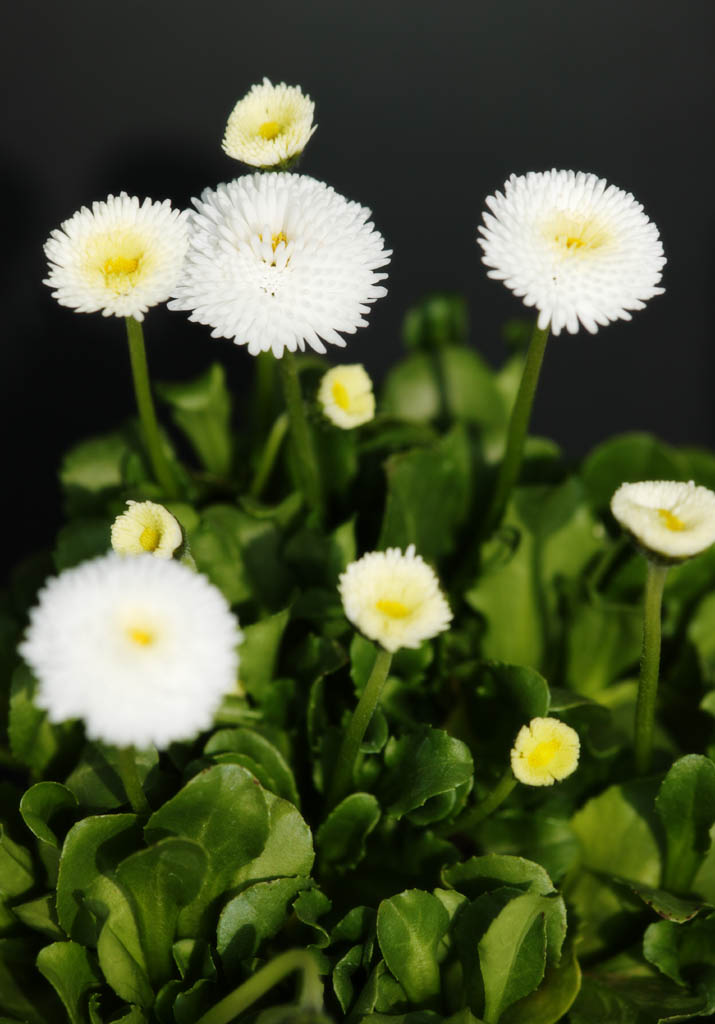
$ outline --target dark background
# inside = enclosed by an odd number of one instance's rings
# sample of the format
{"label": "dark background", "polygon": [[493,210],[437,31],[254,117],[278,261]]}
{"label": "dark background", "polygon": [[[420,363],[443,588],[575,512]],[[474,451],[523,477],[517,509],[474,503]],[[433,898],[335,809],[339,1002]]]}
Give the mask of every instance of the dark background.
{"label": "dark background", "polygon": [[[430,288],[463,290],[470,302],[474,345],[494,363],[504,355],[498,325],[524,308],[501,284],[487,279],[474,238],[485,198],[513,172],[561,167],[590,171],[635,194],[660,229],[668,259],[663,282],[667,290],[629,323],[551,341],[535,410],[534,430],[552,436],[575,456],[615,431],[647,429],[674,443],[715,444],[714,370],[711,288],[713,273],[713,51],[715,7],[710,0],[599,0],[479,0],[439,3],[428,0],[307,0],[303,3],[152,0],[108,4],[47,1],[14,6],[6,18],[0,63],[1,88],[7,104],[0,170],[4,221],[2,245],[2,424],[7,562],[47,541],[60,513],[55,474],[62,451],[74,440],[112,428],[134,409],[123,322],[61,308],[41,282],[47,271],[41,247],[50,231],[81,206],[120,190],[184,205],[203,189],[244,172],[219,149],[226,119],[235,101],[264,76],[300,85],[315,99],[318,128],[300,168],[372,209],[376,225],[393,251],[387,297],[374,305],[369,327],[348,338],[348,349],[329,352],[337,360],[362,361],[377,377],[400,353],[399,326],[404,308]],[[245,351],[162,308],[150,312],[146,324],[150,363],[155,379],[187,378],[219,358],[239,394],[248,388],[253,361]]]}

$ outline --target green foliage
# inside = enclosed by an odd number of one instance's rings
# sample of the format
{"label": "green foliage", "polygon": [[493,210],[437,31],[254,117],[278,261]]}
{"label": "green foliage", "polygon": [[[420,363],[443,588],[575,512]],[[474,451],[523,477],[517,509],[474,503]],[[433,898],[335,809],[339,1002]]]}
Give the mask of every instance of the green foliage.
{"label": "green foliage", "polygon": [[224,370],[220,364],[213,363],[204,375],[192,381],[180,383],[164,383],[157,386],[158,395],[170,405],[173,421],[188,437],[206,470],[221,478],[230,472],[233,452],[233,437],[230,429],[231,401],[225,382]]}

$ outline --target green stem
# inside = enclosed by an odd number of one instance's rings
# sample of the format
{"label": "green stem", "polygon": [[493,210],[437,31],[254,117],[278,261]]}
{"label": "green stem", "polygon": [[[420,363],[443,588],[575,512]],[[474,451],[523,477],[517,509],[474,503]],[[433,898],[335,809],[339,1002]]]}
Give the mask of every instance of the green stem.
{"label": "green stem", "polygon": [[151,810],[143,790],[136,765],[135,748],[131,747],[117,748],[119,773],[128,799],[134,812],[141,817],[149,817]]}
{"label": "green stem", "polygon": [[388,674],[393,654],[379,647],[370,676],[351,718],[340,747],[335,767],[335,771],[329,793],[329,806],[333,807],[346,795],[350,788],[356,759],[363,739],[371,719],[380,699],[381,693]]}
{"label": "green stem", "polygon": [[468,833],[475,826],[491,814],[505,801],[517,784],[517,781],[509,767],[493,790],[480,802],[473,807],[467,810],[453,822],[438,831],[442,834],[451,835],[458,833]]}
{"label": "green stem", "polygon": [[309,509],[317,514],[318,518],[322,519],[322,500],[319,470],[305,413],[295,357],[286,349],[280,361],[284,393],[293,443],[296,455],[301,488]]}
{"label": "green stem", "polygon": [[308,950],[292,949],[276,957],[198,1019],[195,1024],[230,1024],[242,1013],[291,972],[298,970],[302,972],[302,989],[299,1001],[301,1008],[318,1013],[322,1011],[323,1004],[322,985],[315,959]]}
{"label": "green stem", "polygon": [[519,388],[512,412],[508,429],[506,449],[500,468],[491,502],[485,521],[484,535],[489,536],[498,525],[513,487],[519,476],[532,407],[549,332],[549,326],[542,330],[535,324],[528,350]]}
{"label": "green stem", "polygon": [[276,459],[289,425],[287,413],[282,413],[275,421],[263,448],[257,468],[249,492],[252,497],[258,498],[263,490],[271,473]]}
{"label": "green stem", "polygon": [[268,431],[274,408],[274,395],[277,383],[276,372],[276,360],[271,351],[259,353],[255,360],[254,395],[254,412],[253,423],[256,437],[262,439]]}
{"label": "green stem", "polygon": [[143,434],[155,478],[162,488],[166,497],[176,499],[179,495],[165,453],[160,435],[150,387],[142,324],[132,317],[126,317],[126,325],[135,395]]}
{"label": "green stem", "polygon": [[661,639],[661,611],[663,590],[668,567],[648,559],[648,571],[646,580],[644,602],[643,638],[640,668],[640,675],[635,720],[635,756],[637,773],[643,775],[649,771],[652,755],[656,697],[659,671]]}

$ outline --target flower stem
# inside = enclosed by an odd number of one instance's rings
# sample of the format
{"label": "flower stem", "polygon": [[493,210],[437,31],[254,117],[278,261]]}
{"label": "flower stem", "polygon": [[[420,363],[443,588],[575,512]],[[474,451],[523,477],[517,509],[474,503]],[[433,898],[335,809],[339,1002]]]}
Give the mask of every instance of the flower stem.
{"label": "flower stem", "polygon": [[379,647],[370,676],[351,718],[340,747],[335,767],[335,772],[329,794],[329,808],[335,806],[347,793],[351,784],[355,762],[364,736],[380,698],[389,670],[393,654]]}
{"label": "flower stem", "polygon": [[507,798],[515,787],[517,781],[509,767],[493,790],[480,802],[473,807],[468,809],[453,822],[447,825],[439,831],[443,834],[450,835],[458,833],[466,833],[496,810]]}
{"label": "flower stem", "polygon": [[652,757],[655,709],[660,659],[661,635],[661,611],[663,590],[668,567],[648,558],[648,571],[646,580],[644,602],[643,638],[640,668],[640,673],[635,720],[635,756],[637,773],[643,775],[649,771]]}
{"label": "flower stem", "polygon": [[276,459],[289,425],[287,414],[284,412],[275,420],[261,453],[260,460],[251,484],[249,493],[253,497],[258,498],[266,484],[271,473]]}
{"label": "flower stem", "polygon": [[322,519],[322,500],[319,470],[305,413],[295,357],[286,349],[280,361],[283,386],[294,449],[296,454],[300,484],[309,509],[317,514],[318,518]]}
{"label": "flower stem", "polygon": [[167,460],[160,435],[150,387],[147,361],[142,326],[134,317],[125,317],[135,395],[143,434],[155,478],[168,498],[178,498],[177,488]]}
{"label": "flower stem", "polygon": [[230,1024],[242,1013],[291,972],[298,970],[302,972],[302,989],[299,999],[301,1009],[321,1013],[323,1005],[322,985],[315,959],[308,950],[294,949],[282,953],[259,970],[232,992],[199,1018],[196,1024]]}
{"label": "flower stem", "polygon": [[132,746],[117,749],[119,773],[128,799],[134,812],[141,817],[148,817],[151,810],[143,790],[136,764],[135,750]]}
{"label": "flower stem", "polygon": [[512,411],[508,429],[506,449],[499,471],[490,506],[485,520],[484,535],[489,536],[498,525],[512,489],[518,478],[534,399],[547,340],[549,336],[549,327],[540,330],[537,323],[534,328],[529,346],[518,392]]}

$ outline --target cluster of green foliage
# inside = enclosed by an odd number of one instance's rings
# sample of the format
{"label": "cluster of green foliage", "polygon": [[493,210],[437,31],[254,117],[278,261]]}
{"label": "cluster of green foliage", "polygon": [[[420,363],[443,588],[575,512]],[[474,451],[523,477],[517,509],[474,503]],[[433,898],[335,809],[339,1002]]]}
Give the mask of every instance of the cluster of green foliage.
{"label": "cluster of green foliage", "polygon": [[[176,428],[166,442],[183,500],[165,503],[181,522],[198,568],[220,588],[241,618],[241,688],[223,702],[212,733],[137,757],[152,815],[144,822],[128,811],[114,751],[84,740],[81,724],[51,725],[32,702],[34,679],[13,653],[29,609],[45,577],[108,550],[110,525],[128,498],[160,500],[134,425],[81,444],[67,454],[60,472],[67,518],[53,545],[17,568],[0,609],[3,674],[9,681],[1,715],[8,780],[0,791],[0,1024],[191,1024],[286,950],[310,950],[324,984],[325,1015],[355,1024],[556,1024],[648,1024],[686,1020],[715,1012],[715,590],[715,548],[671,571],[665,592],[656,773],[637,779],[633,766],[632,729],[640,646],[644,560],[620,536],[607,510],[611,494],[626,479],[692,480],[715,489],[715,455],[696,449],[674,449],[645,434],[616,437],[573,465],[550,440],[529,438],[522,475],[499,530],[480,546],[480,518],[488,502],[520,373],[522,325],[510,325],[516,351],[496,373],[468,346],[464,302],[437,294],[406,316],[407,357],[388,375],[375,420],[357,431],[339,431],[319,416],[313,400],[324,362],[307,356],[299,362],[329,511],[321,526],[305,512],[289,444],[259,498],[249,495],[259,453],[280,407],[272,357],[262,357],[255,403],[235,427],[222,371],[216,364],[197,381],[158,389]],[[372,667],[376,649],[347,623],[336,588],[339,572],[366,550],[411,544],[435,566],[456,617],[448,633],[395,656],[381,703],[362,745],[351,794],[330,811],[324,800],[342,730]],[[578,771],[548,789],[519,786],[493,815],[465,830],[454,821],[502,778],[520,725],[551,712],[578,730],[582,749]],[[295,1001],[295,979],[289,976],[240,1016],[264,1024],[325,1018]],[[188,441],[194,452],[179,461],[174,446]]]}

